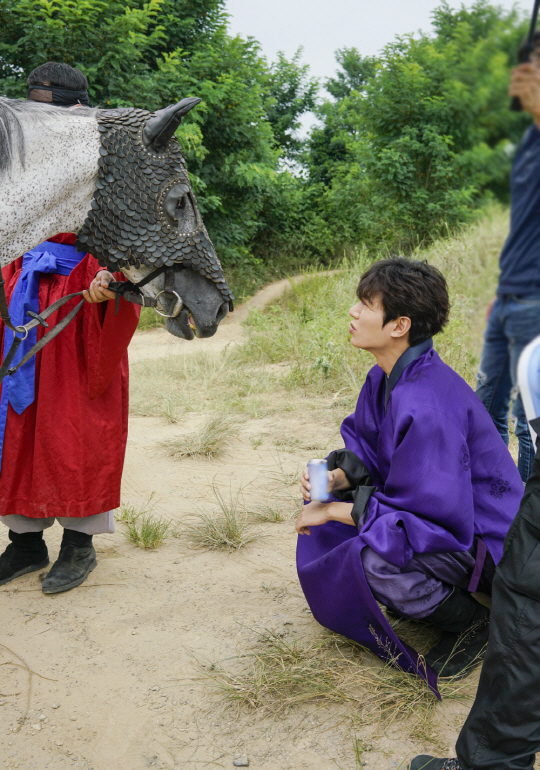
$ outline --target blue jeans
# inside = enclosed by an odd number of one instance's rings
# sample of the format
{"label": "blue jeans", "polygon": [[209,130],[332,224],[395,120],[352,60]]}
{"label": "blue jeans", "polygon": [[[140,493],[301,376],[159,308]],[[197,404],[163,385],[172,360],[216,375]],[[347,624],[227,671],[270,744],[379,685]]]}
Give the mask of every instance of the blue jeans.
{"label": "blue jeans", "polygon": [[505,443],[509,444],[508,415],[511,398],[513,402],[512,415],[515,427],[515,433],[519,443],[518,468],[522,479],[525,483],[531,472],[535,451],[531,440],[526,417],[520,395],[517,391],[517,367],[520,355],[526,345],[540,334],[540,294],[523,297],[509,295],[498,297],[492,308],[485,333],[484,342],[477,382],[476,392],[488,411]]}

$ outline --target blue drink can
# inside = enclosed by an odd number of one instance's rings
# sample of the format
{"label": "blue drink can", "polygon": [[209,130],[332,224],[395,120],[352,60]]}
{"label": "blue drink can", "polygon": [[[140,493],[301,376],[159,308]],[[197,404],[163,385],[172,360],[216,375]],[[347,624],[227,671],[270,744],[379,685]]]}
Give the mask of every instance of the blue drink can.
{"label": "blue drink can", "polygon": [[329,495],[328,486],[328,465],[326,459],[312,459],[307,463],[309,484],[311,485],[310,495],[312,501],[316,501],[323,502],[327,500]]}

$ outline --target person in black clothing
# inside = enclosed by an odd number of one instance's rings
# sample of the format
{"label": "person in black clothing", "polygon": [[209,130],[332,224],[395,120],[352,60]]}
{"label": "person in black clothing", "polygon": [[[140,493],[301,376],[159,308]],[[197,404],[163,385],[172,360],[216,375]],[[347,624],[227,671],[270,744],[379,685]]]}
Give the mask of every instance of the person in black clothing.
{"label": "person in black clothing", "polygon": [[[500,272],[497,296],[488,309],[488,320],[478,376],[477,393],[487,409],[501,435],[507,444],[509,439],[508,424],[508,410],[516,379],[517,362],[524,347],[540,333],[540,32],[536,32],[535,43],[538,47],[532,57],[531,63],[518,66],[513,72],[510,92],[520,97],[524,110],[532,115],[534,122],[525,135],[516,153],[511,176],[511,228],[500,257]],[[524,483],[530,474],[534,453],[521,398],[515,393],[513,408],[516,435],[519,442],[518,468]]]}

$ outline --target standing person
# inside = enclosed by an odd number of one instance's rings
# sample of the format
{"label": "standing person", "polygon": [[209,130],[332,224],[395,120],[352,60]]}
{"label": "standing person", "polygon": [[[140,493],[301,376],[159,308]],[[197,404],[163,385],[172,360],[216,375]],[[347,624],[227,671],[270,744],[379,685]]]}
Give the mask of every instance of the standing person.
{"label": "standing person", "polygon": [[516,387],[517,379],[516,370],[519,357],[525,346],[540,333],[540,31],[535,34],[536,49],[530,63],[520,65],[513,71],[510,94],[519,96],[524,110],[530,113],[534,123],[527,131],[516,153],[511,176],[511,221],[510,232],[500,256],[500,272],[497,296],[488,307],[488,319],[478,378],[477,393],[486,407],[503,439],[508,444],[508,414],[510,399],[513,398],[513,417],[519,445],[518,467],[522,480],[526,481],[531,471],[534,453],[521,398]]}
{"label": "standing person", "polygon": [[[42,569],[50,562],[43,532],[57,520],[64,529],[59,556],[41,585],[44,593],[57,593],[80,585],[96,565],[96,555],[92,540],[95,534],[114,532],[114,510],[120,503],[120,486],[127,434],[128,402],[128,370],[127,347],[138,323],[139,308],[122,300],[115,316],[114,294],[106,288],[112,280],[121,280],[124,276],[101,269],[92,255],[76,252],[74,234],[66,233],[51,238],[2,270],[14,324],[28,322],[27,311],[40,312],[63,295],[83,290],[86,304],[67,328],[14,375],[3,380],[0,405],[0,517],[9,530],[10,543],[0,558],[0,586],[28,573]],[[88,84],[83,73],[65,64],[50,62],[35,69],[28,78],[28,99],[69,108],[88,104]],[[0,359],[6,355],[14,334],[0,323]],[[61,320],[79,301],[76,297],[48,319],[51,327]],[[35,333],[40,340],[44,330],[40,325]],[[20,360],[22,344],[15,361]]]}

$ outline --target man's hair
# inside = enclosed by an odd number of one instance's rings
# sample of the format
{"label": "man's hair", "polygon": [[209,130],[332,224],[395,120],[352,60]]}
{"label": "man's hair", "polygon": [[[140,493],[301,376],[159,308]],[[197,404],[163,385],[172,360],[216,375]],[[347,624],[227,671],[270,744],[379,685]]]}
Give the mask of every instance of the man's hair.
{"label": "man's hair", "polygon": [[369,304],[374,300],[380,300],[384,314],[383,326],[401,316],[410,317],[411,327],[409,333],[409,343],[412,347],[439,333],[448,322],[450,306],[446,280],[439,270],[423,261],[411,260],[400,257],[377,261],[362,275],[357,290],[357,295],[360,300]]}
{"label": "man's hair", "polygon": [[52,86],[77,90],[88,90],[88,82],[86,76],[78,69],[64,63],[52,62],[47,62],[34,69],[29,75],[27,81],[28,85],[43,85],[48,83]]}

